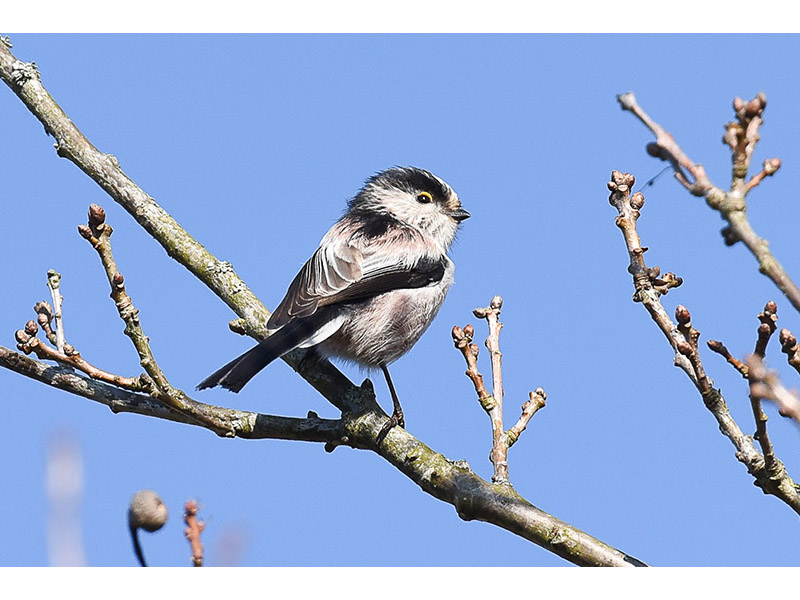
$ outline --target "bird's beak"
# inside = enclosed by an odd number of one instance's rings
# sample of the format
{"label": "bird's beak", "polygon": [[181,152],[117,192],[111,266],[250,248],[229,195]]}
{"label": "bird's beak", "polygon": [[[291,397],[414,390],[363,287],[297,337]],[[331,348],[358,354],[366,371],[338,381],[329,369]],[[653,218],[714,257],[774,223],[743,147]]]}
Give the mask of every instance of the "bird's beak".
{"label": "bird's beak", "polygon": [[458,222],[460,222],[470,217],[470,213],[463,209],[460,208],[454,211],[450,211],[446,214]]}

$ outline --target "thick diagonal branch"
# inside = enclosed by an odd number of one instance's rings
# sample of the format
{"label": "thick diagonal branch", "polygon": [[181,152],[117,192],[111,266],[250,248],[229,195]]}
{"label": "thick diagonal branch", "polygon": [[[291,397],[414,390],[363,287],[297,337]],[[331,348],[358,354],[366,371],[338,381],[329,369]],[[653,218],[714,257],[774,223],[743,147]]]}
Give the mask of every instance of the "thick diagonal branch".
{"label": "thick diagonal branch", "polygon": [[[86,138],[42,85],[38,70],[34,64],[20,61],[13,56],[6,44],[0,42],[0,77],[43,125],[47,133],[55,138],[57,154],[71,161],[92,179],[116,202],[132,215],[141,226],[164,248],[167,254],[189,270],[247,323],[247,333],[262,339],[267,333],[266,326],[270,313],[235,272],[231,264],[218,259],[184,229],[149,195],[137,185],[124,173],[115,157],[100,151]],[[328,361],[319,361],[310,369],[299,368],[305,352],[295,351],[282,358],[295,369],[316,389],[332,403],[342,410],[358,410],[358,404],[348,404],[349,400],[356,398],[358,388]]]}

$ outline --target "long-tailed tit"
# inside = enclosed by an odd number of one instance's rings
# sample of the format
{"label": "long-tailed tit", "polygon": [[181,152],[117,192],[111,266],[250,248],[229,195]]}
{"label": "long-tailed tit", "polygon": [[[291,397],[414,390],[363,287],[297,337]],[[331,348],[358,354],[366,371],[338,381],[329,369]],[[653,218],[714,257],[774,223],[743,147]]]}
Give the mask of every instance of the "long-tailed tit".
{"label": "long-tailed tit", "polygon": [[342,358],[366,367],[380,367],[386,377],[394,406],[392,417],[383,429],[381,437],[394,425],[404,426],[403,412],[387,368],[415,344],[436,316],[453,281],[454,265],[447,255],[461,221],[470,216],[451,187],[428,171],[410,167],[395,167],[374,175],[348,204],[348,211],[324,236],[319,247],[293,280],[285,296],[269,320],[270,335],[256,346],[222,367],[199,384],[198,390],[219,385],[236,392],[273,360],[297,348],[314,348],[321,356]]}

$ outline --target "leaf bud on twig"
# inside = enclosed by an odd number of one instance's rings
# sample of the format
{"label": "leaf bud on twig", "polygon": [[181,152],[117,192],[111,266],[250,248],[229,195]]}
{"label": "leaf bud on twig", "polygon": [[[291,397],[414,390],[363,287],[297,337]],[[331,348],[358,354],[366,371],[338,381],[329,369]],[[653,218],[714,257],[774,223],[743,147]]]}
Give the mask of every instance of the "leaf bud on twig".
{"label": "leaf bud on twig", "polygon": [[675,317],[679,324],[685,326],[689,324],[691,320],[691,316],[690,313],[686,307],[682,305],[677,305],[675,312]]}
{"label": "leaf bud on twig", "polygon": [[37,323],[33,320],[29,320],[26,324],[25,329],[25,333],[31,336],[35,336],[37,333],[39,328]]}
{"label": "leaf bud on twig", "polygon": [[104,209],[100,206],[96,204],[90,204],[88,212],[88,223],[91,228],[101,229],[101,225],[104,224],[106,215]]}

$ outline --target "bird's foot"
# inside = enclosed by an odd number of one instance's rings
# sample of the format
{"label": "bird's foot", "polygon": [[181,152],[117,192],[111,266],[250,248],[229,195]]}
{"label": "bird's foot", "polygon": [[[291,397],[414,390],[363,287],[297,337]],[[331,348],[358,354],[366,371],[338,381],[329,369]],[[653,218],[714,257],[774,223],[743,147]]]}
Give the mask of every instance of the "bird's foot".
{"label": "bird's foot", "polygon": [[395,410],[392,415],[383,426],[377,437],[377,443],[381,443],[391,429],[398,425],[402,428],[405,428],[404,416],[402,410]]}

